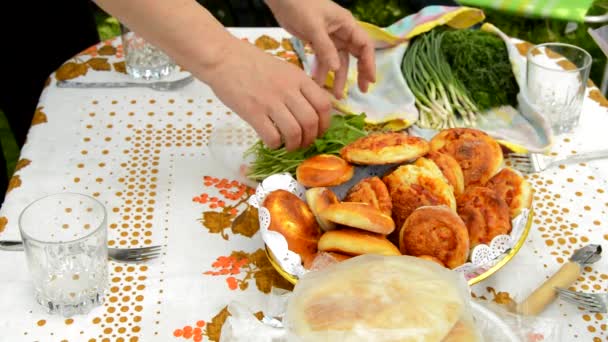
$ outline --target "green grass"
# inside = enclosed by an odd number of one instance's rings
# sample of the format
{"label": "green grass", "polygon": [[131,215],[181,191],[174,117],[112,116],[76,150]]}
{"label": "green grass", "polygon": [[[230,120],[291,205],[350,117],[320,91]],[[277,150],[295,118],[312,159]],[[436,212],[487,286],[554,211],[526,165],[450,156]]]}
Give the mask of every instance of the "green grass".
{"label": "green grass", "polygon": [[111,38],[112,38],[121,34],[120,23],[116,18],[110,16],[106,13],[99,9],[95,10],[95,18],[101,42]]}
{"label": "green grass", "polygon": [[0,141],[2,146],[4,157],[7,163],[6,167],[7,169],[7,174],[9,178],[11,177],[15,167],[17,161],[19,157],[20,151],[18,146],[15,140],[10,127],[4,114],[0,109]]}

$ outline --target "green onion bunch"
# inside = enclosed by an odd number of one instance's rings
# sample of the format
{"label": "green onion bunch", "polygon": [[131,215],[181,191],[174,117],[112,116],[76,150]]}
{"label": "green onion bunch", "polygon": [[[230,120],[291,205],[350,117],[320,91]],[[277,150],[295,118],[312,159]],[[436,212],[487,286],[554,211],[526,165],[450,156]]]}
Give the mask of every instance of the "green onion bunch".
{"label": "green onion bunch", "polygon": [[476,116],[479,112],[478,108],[465,87],[455,76],[442,51],[441,45],[445,31],[439,30],[433,30],[416,38],[410,43],[402,62],[402,71],[408,85],[416,99],[416,104],[420,112],[420,117],[417,125],[423,128],[440,129],[450,128],[463,125],[471,127],[475,126]]}

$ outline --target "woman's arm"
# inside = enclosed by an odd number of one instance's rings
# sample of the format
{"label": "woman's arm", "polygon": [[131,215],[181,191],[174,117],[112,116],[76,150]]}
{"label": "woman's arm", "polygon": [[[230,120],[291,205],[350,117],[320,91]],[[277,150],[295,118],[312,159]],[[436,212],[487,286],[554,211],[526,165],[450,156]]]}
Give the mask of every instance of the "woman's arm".
{"label": "woman's arm", "polygon": [[329,111],[331,106],[328,94],[301,70],[289,63],[276,59],[248,43],[235,38],[216,21],[211,14],[194,0],[96,0],[97,4],[143,37],[163,50],[179,64],[191,72],[198,78],[210,85],[219,99],[250,124],[269,147],[275,148],[284,143],[287,149],[291,150],[308,145],[329,126]]}

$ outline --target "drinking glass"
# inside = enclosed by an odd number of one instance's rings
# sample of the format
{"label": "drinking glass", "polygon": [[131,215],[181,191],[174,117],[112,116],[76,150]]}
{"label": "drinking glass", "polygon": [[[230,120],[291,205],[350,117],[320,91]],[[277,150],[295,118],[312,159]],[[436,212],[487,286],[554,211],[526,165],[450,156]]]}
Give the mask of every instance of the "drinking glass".
{"label": "drinking glass", "polygon": [[86,313],[103,302],[103,298],[108,282],[108,263],[106,213],[104,206],[92,197],[75,193],[58,193],[41,198],[28,205],[19,217],[19,227],[34,288],[36,300],[50,313],[68,316]]}
{"label": "drinking glass", "polygon": [[123,24],[121,24],[122,38],[126,69],[127,73],[136,79],[157,80],[170,75],[175,67],[174,61],[161,50],[131,30]]}
{"label": "drinking glass", "polygon": [[578,124],[581,113],[584,96],[592,59],[588,52],[574,45],[558,43],[546,43],[532,47],[527,54],[527,80],[526,84],[528,99],[539,109],[541,113],[551,124],[554,134],[570,133]]}

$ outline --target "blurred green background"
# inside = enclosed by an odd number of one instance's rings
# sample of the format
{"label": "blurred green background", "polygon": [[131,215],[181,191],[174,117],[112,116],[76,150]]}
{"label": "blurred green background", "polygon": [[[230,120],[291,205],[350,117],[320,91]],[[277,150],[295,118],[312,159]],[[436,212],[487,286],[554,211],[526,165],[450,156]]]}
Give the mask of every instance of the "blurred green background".
{"label": "blurred green background", "polygon": [[[526,18],[489,10],[485,10],[487,21],[502,29],[507,35],[525,40],[535,44],[547,42],[562,42],[576,45],[588,51],[593,56],[593,63],[590,77],[598,86],[601,84],[606,62],[606,57],[588,33],[588,28],[596,28],[605,24],[576,24],[558,20]],[[261,0],[197,0],[204,6],[225,26],[276,26],[276,22]],[[379,26],[387,26],[399,19],[413,12],[409,4],[410,0],[335,0],[341,5],[349,9],[357,19],[375,24]],[[0,139],[2,143],[4,155],[7,161],[7,171],[10,178],[19,155],[19,151],[5,117],[0,110]],[[99,8],[94,7],[95,16],[101,41],[120,35],[120,26],[118,21]],[[592,15],[604,14],[608,9],[608,0],[597,0],[587,14]]]}
{"label": "blurred green background", "polygon": [[[574,44],[588,51],[593,56],[593,63],[591,73],[591,79],[599,86],[602,80],[606,58],[602,51],[592,39],[587,30],[591,28],[596,28],[606,24],[576,24],[558,20],[525,18],[485,9],[486,20],[504,31],[507,35],[525,40],[535,44],[550,42],[560,42]],[[258,1],[197,0],[204,6],[225,26],[272,26],[276,25],[271,13]],[[337,1],[350,10],[357,19],[381,26],[387,26],[413,12],[408,4],[410,0],[356,0],[346,1]],[[110,38],[121,33],[118,20],[109,16],[101,10],[97,9],[96,18],[100,34],[102,40]],[[604,14],[608,9],[608,0],[596,0],[588,15]],[[239,2],[248,4],[240,7],[234,4]]]}

